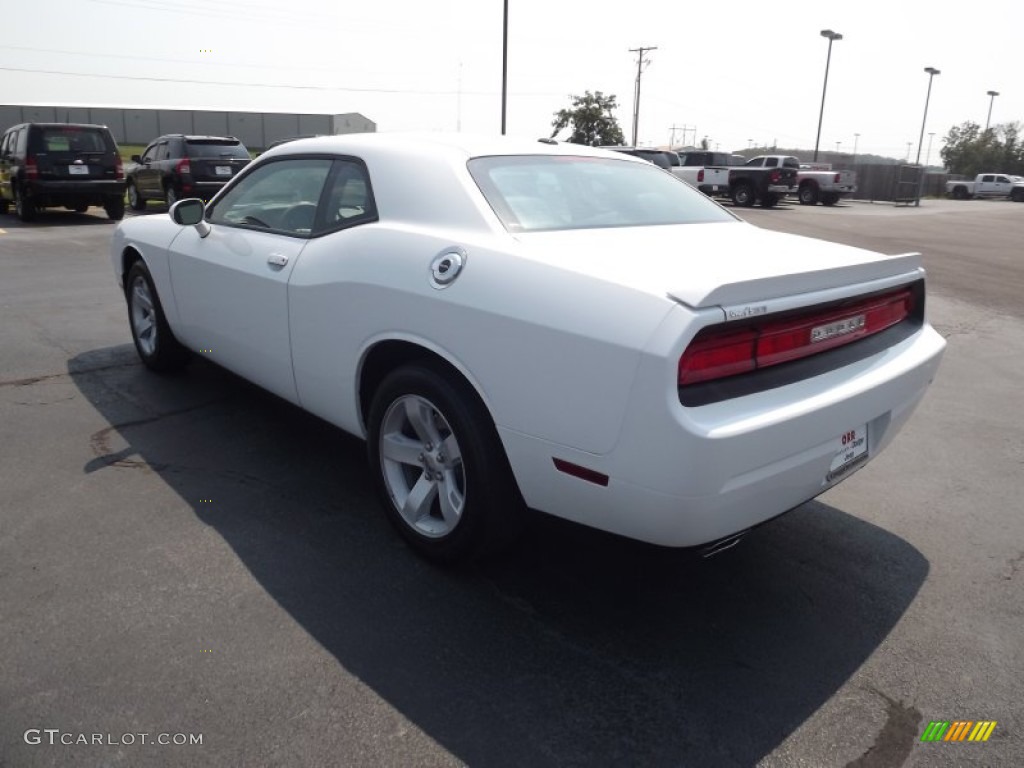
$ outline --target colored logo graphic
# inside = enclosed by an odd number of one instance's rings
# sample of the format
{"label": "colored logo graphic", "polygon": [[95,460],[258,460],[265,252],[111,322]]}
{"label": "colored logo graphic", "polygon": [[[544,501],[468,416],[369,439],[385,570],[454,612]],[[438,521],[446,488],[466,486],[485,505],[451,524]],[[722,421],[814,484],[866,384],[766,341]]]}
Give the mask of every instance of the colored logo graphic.
{"label": "colored logo graphic", "polygon": [[952,741],[959,742],[967,741],[976,742],[988,741],[998,721],[931,721],[920,738],[922,742]]}

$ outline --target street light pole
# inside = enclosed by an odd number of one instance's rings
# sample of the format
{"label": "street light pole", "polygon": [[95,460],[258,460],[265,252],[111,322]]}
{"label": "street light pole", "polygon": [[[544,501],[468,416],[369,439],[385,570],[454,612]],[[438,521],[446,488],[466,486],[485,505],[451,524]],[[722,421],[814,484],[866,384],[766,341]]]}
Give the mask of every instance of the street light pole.
{"label": "street light pole", "polygon": [[932,146],[932,141],[934,136],[934,132],[929,132],[929,141],[928,148],[926,154],[926,159],[925,166],[928,167],[930,163],[930,154]]}
{"label": "street light pole", "polygon": [[813,161],[818,161],[818,156],[820,139],[827,86],[832,46],[834,41],[843,39],[842,34],[827,29],[820,32],[821,36],[828,38],[829,42],[824,80],[818,126],[814,152]]}
{"label": "street light pole", "polygon": [[632,146],[636,148],[638,139],[639,112],[640,100],[641,78],[644,65],[649,64],[649,60],[645,59],[645,53],[653,50],[657,50],[657,47],[644,47],[642,46],[637,49],[628,49],[638,54],[636,83],[635,84],[635,97],[632,138]]}
{"label": "street light pole", "polygon": [[854,163],[856,160],[858,143],[860,134],[858,133],[854,133],[855,139],[853,153],[853,157]]}
{"label": "street light pole", "polygon": [[992,108],[994,101],[994,97],[1000,95],[998,91],[990,90],[986,94],[990,96],[990,103],[986,125],[985,131],[988,132],[991,118]]}
{"label": "street light pole", "polygon": [[509,60],[509,0],[505,0],[505,13],[502,23],[502,135],[505,136],[505,122],[506,106],[508,102]]}
{"label": "street light pole", "polygon": [[[916,160],[915,165],[920,166],[920,159],[930,98],[932,82],[935,75],[941,74],[940,70],[933,67],[927,67],[923,69],[929,76],[928,87],[921,130],[918,143]],[[921,189],[923,185],[924,177],[923,168],[920,172],[920,177],[918,187],[918,192],[915,202],[915,206],[919,206]]]}

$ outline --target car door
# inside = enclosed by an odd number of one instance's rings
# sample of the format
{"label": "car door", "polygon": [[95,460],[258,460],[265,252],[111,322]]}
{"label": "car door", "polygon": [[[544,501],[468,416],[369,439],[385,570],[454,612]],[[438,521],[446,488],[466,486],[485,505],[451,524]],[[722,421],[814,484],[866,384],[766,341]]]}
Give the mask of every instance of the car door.
{"label": "car door", "polygon": [[993,193],[995,176],[993,175],[989,174],[984,176],[977,182],[974,194],[977,196],[988,196]]}
{"label": "car door", "polygon": [[1002,175],[998,175],[994,177],[994,182],[991,195],[996,196],[1009,196],[1011,185],[1009,177]]}
{"label": "car door", "polygon": [[154,179],[157,174],[153,169],[152,164],[155,159],[156,151],[156,142],[148,146],[142,156],[134,172],[135,182],[138,189],[144,197],[150,198],[159,197],[161,193],[155,190]]}
{"label": "car door", "polygon": [[204,238],[198,228],[188,227],[174,240],[169,253],[169,267],[178,319],[176,330],[182,342],[225,367],[284,398],[297,402],[289,338],[288,283],[296,262],[312,234],[315,216],[332,161],[328,158],[292,157],[266,162],[240,178],[205,214],[210,230]]}
{"label": "car door", "polygon": [[12,200],[10,160],[11,150],[13,143],[14,131],[7,131],[0,139],[0,200],[8,200]]}

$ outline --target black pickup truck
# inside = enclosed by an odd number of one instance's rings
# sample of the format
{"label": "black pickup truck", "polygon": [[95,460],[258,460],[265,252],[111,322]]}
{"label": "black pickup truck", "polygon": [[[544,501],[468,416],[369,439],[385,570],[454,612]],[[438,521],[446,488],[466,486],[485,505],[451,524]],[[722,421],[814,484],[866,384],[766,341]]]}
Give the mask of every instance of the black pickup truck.
{"label": "black pickup truck", "polygon": [[795,158],[769,158],[776,161],[775,166],[760,166],[746,165],[729,170],[729,195],[736,206],[743,207],[751,207],[758,201],[762,207],[771,208],[784,196],[796,189],[799,164]]}

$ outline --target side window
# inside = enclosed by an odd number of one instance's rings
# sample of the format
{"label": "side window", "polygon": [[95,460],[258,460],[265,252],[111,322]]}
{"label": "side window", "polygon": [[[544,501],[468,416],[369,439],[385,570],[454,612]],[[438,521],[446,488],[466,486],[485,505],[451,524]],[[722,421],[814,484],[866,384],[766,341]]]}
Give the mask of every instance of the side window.
{"label": "side window", "polygon": [[765,164],[766,167],[778,167],[778,158],[771,157],[766,159]]}
{"label": "side window", "polygon": [[994,181],[994,177],[991,175],[986,175],[982,177],[982,182],[990,182]]}
{"label": "side window", "polygon": [[265,230],[294,235],[307,236],[312,233],[319,201],[333,161],[323,158],[293,158],[269,162],[247,174],[228,190],[208,211],[207,218],[211,223]]}
{"label": "side window", "polygon": [[323,209],[316,225],[317,234],[377,220],[377,212],[367,171],[362,164],[354,160],[337,160],[334,164]]}
{"label": "side window", "polygon": [[25,155],[27,146],[27,138],[29,129],[27,126],[21,128],[16,135],[16,140],[14,140],[14,154],[22,158]]}
{"label": "side window", "polygon": [[168,159],[168,147],[166,141],[162,141],[156,146],[155,151],[155,160],[159,161]]}
{"label": "side window", "polygon": [[6,132],[3,137],[0,141],[0,158],[7,156],[8,152],[8,146],[10,142],[10,138],[12,134]]}
{"label": "side window", "polygon": [[1009,183],[1009,179],[1007,177],[1003,176],[998,176],[996,179],[997,182],[1002,183]]}
{"label": "side window", "polygon": [[143,163],[155,161],[156,153],[156,145],[150,145],[145,151],[141,159]]}

